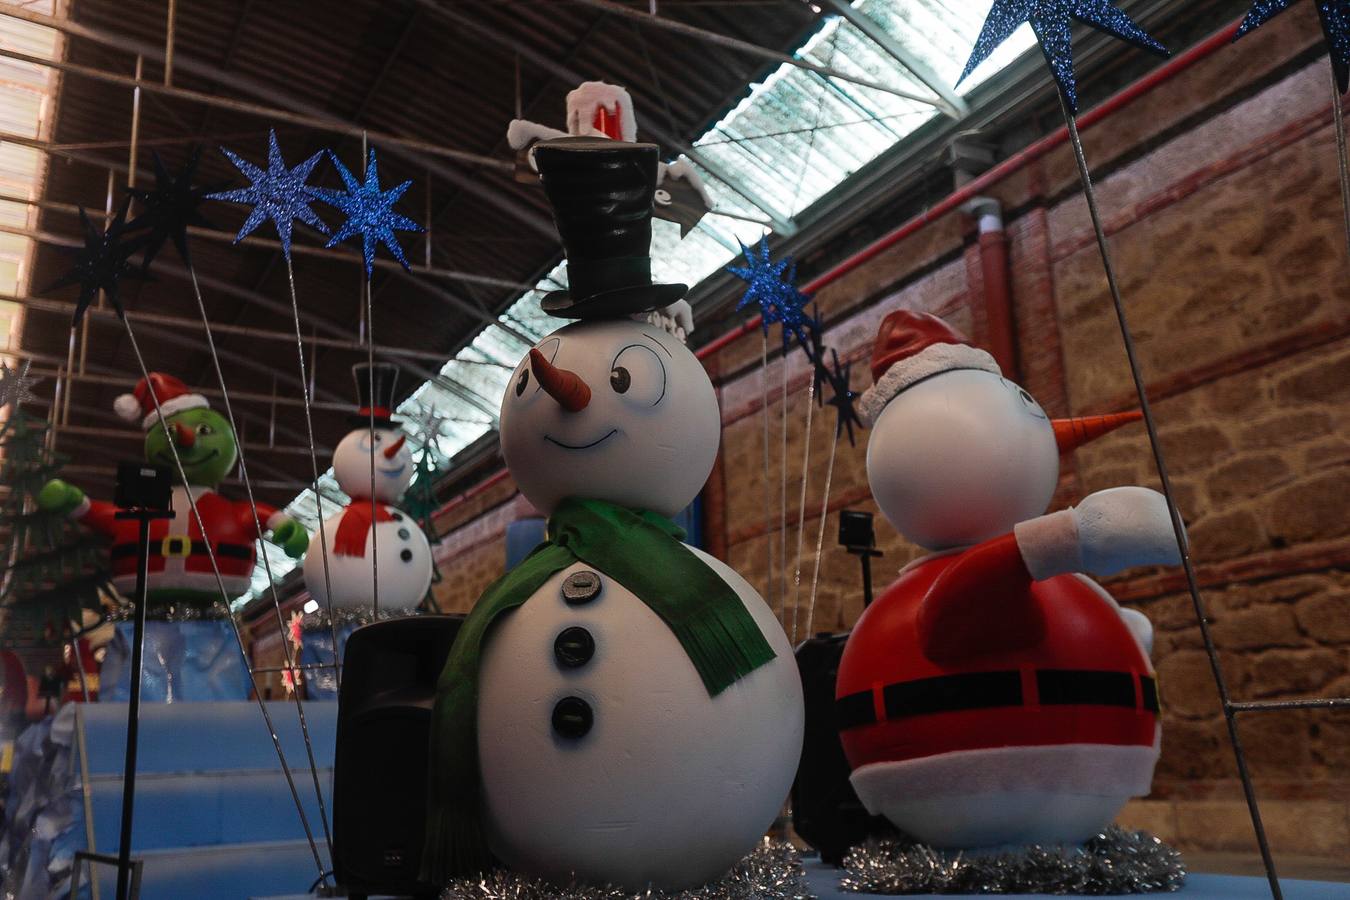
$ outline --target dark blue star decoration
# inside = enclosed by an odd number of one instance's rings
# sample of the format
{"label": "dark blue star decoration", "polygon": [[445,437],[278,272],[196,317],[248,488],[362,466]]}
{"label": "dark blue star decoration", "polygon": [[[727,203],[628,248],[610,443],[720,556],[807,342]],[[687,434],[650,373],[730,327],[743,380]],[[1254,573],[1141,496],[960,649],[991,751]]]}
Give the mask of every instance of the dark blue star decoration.
{"label": "dark blue star decoration", "polygon": [[[1350,0],[1315,0],[1334,73],[1340,90],[1343,94],[1350,90]],[[1254,0],[1253,5],[1241,23],[1234,37],[1235,41],[1266,22],[1290,6],[1294,0]]]}
{"label": "dark blue star decoration", "polygon": [[200,147],[194,146],[182,168],[174,176],[169,173],[158,153],[153,153],[154,188],[129,188],[127,193],[141,201],[141,213],[125,226],[128,232],[146,231],[144,256],[141,265],[142,271],[147,270],[165,243],[171,240],[185,264],[191,265],[187,241],[187,230],[189,226],[214,227],[201,213],[199,208],[205,201],[209,192],[219,188],[194,186],[196,173],[200,160]]}
{"label": "dark blue star decoration", "polygon": [[324,152],[319,152],[293,168],[287,168],[280,152],[274,130],[269,130],[268,168],[264,171],[226,148],[220,150],[251,182],[248,187],[206,195],[210,199],[253,205],[252,210],[235,238],[236,244],[269,218],[274,223],[285,257],[290,258],[293,221],[297,219],[326,235],[330,230],[309,206],[315,197],[306,182]]}
{"label": "dark blue star decoration", "polygon": [[1115,7],[1113,0],[995,0],[958,84],[963,80],[1023,23],[1029,21],[1057,83],[1070,109],[1077,112],[1077,98],[1071,39],[1071,19],[1076,20],[1141,48],[1166,56],[1168,52],[1165,47],[1142,30],[1123,12]]}
{"label": "dark blue star decoration", "polygon": [[100,291],[104,293],[120,317],[125,317],[119,296],[120,279],[125,276],[134,276],[138,274],[128,260],[142,246],[139,240],[127,240],[125,220],[130,199],[125,197],[115,216],[106,229],[100,229],[92,223],[82,206],[79,210],[85,245],[75,251],[75,262],[70,270],[48,286],[49,291],[76,284],[81,287],[71,326],[77,325]]}
{"label": "dark blue star decoration", "polygon": [[777,323],[783,325],[785,344],[789,333],[803,340],[805,325],[804,308],[810,297],[796,288],[795,282],[795,263],[789,258],[772,261],[766,238],[757,245],[758,255],[741,243],[741,249],[748,266],[730,266],[726,270],[747,282],[749,286],[736,306],[738,311],[754,303],[758,305],[762,321],[761,326],[767,335],[770,325]]}
{"label": "dark blue star decoration", "polygon": [[813,306],[812,315],[805,319],[807,341],[801,342],[802,350],[812,365],[813,391],[818,406],[824,403],[823,387],[828,379],[828,371],[825,366],[825,348],[823,342],[823,323],[820,317],[818,306]]}
{"label": "dark blue star decoration", "polygon": [[836,409],[836,442],[846,427],[850,445],[855,446],[853,427],[856,423],[861,430],[863,426],[854,407],[854,402],[857,396],[850,387],[851,362],[841,365],[836,351],[831,350],[833,361],[832,370],[826,367],[825,376],[832,391],[832,395],[828,403]]}
{"label": "dark blue star decoration", "polygon": [[423,227],[413,220],[394,211],[392,207],[411,184],[411,179],[383,192],[380,187],[375,150],[371,148],[363,182],[359,182],[334,154],[329,154],[345,186],[345,192],[315,187],[314,196],[346,213],[347,219],[325,246],[332,247],[353,236],[360,235],[363,243],[363,255],[367,279],[372,275],[374,258],[379,244],[383,244],[406,271],[410,266],[395,235],[394,230],[422,232]]}

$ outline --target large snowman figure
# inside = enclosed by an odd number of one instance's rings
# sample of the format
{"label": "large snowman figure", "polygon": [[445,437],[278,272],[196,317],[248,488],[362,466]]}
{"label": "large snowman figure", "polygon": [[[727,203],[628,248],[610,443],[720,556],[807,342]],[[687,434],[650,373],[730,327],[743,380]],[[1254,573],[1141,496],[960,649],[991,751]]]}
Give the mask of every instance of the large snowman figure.
{"label": "large snowman figure", "polygon": [[[349,505],[324,521],[322,546],[312,546],[303,564],[306,587],[322,609],[327,609],[330,598],[334,608],[373,608],[376,598],[380,611],[405,612],[417,607],[429,588],[433,569],[429,542],[413,517],[394,506],[412,481],[413,468],[405,434],[394,425],[391,414],[399,368],[391,363],[377,363],[372,367],[361,363],[352,368],[361,404],[351,419],[354,428],[339,443],[333,454],[334,476],[341,490],[353,499]],[[370,427],[373,412],[375,428]]]}
{"label": "large snowman figure", "polygon": [[535,156],[568,253],[570,291],[549,295],[543,307],[556,315],[579,319],[539,342],[513,374],[501,406],[501,444],[508,467],[525,497],[549,516],[548,541],[483,594],[460,633],[440,681],[434,723],[427,877],[473,874],[493,861],[551,879],[679,889],[718,878],[755,847],[781,807],[796,769],[804,730],[800,680],[784,632],[754,588],[724,563],[681,542],[682,532],[669,520],[693,500],[712,470],[721,421],[713,388],[701,364],[671,331],[636,318],[676,303],[685,286],[651,284],[647,258],[657,153],[655,146],[573,138],[539,145]]}
{"label": "large snowman figure", "polygon": [[899,579],[861,616],[846,646],[838,674],[836,715],[856,791],[867,809],[930,845],[964,848],[1043,842],[1082,842],[1106,826],[1130,797],[1148,793],[1159,750],[1158,701],[1150,654],[1152,632],[1146,616],[1123,608],[1084,574],[1109,575],[1133,565],[1177,563],[1180,553],[1164,498],[1146,487],[1122,487],[1092,493],[1073,508],[1043,515],[1058,485],[1058,455],[1140,416],[1133,414],[1051,420],[1028,392],[1003,377],[996,362],[935,317],[901,310],[883,321],[873,357],[875,384],[862,398],[862,412],[872,421],[866,462],[870,486],[883,515],[908,539],[934,552],[902,569]]}

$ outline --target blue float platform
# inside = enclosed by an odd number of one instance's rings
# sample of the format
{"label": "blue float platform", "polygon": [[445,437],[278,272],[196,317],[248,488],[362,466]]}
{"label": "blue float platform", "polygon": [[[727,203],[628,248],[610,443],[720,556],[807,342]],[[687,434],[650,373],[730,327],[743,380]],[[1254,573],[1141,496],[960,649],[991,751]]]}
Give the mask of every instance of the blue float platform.
{"label": "blue float platform", "polygon": [[[133,854],[145,861],[141,900],[225,900],[306,892],[319,872],[263,719],[255,702],[163,703],[142,705],[133,827]],[[77,747],[83,746],[81,766],[89,774],[75,804],[77,846],[93,845],[100,853],[116,854],[120,819],[127,707],[124,703],[77,704]],[[330,868],[314,784],[294,702],[280,701],[267,704],[325,867]],[[336,727],[336,704],[319,702],[304,707],[325,805],[331,815],[331,778]],[[116,874],[112,867],[95,866],[101,897],[113,895]]]}
{"label": "blue float platform", "polygon": [[[1188,876],[1185,886],[1178,893],[1138,895],[1144,897],[1175,897],[1187,900],[1269,900],[1272,894],[1265,878],[1194,873]],[[808,883],[818,900],[855,900],[883,895],[862,894],[842,891],[839,887],[840,870],[809,860],[806,865]],[[1280,879],[1285,900],[1350,900],[1350,884],[1289,879]],[[994,895],[1002,900],[1044,900],[1046,895],[1020,894],[978,895],[984,899]],[[972,897],[977,895],[904,895],[907,900],[953,900],[959,896]],[[1081,898],[1085,895],[1055,895],[1059,897]]]}

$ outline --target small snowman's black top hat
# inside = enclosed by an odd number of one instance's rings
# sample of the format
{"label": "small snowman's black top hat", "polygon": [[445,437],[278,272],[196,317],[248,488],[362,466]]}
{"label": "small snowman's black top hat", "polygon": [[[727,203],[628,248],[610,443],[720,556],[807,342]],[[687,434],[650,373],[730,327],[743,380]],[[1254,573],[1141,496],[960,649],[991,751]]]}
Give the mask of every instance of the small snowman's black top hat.
{"label": "small snowman's black top hat", "polygon": [[359,404],[358,412],[348,415],[349,423],[354,427],[370,427],[372,414],[375,428],[388,428],[395,425],[391,417],[395,399],[396,384],[401,369],[393,363],[379,362],[372,364],[360,363],[352,366]]}
{"label": "small snowman's black top hat", "polygon": [[661,309],[682,298],[688,289],[684,284],[652,284],[650,250],[658,158],[657,145],[616,141],[602,138],[568,137],[538,143],[532,152],[566,253],[569,289],[550,292],[541,302],[543,310],[553,316],[575,319],[614,318]]}

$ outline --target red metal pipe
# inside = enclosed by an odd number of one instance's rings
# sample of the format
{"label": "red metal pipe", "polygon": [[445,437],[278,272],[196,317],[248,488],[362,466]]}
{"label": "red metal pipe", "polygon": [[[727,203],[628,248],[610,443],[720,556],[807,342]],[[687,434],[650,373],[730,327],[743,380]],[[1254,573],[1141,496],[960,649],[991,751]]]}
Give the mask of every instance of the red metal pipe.
{"label": "red metal pipe", "polygon": [[[844,276],[892,246],[953,211],[990,188],[1068,141],[1068,130],[1066,125],[1020,151],[977,177],[933,206],[806,283],[801,289],[807,293],[815,292]],[[1077,119],[1079,132],[1085,131],[1145,94],[1231,44],[1241,20],[1237,20],[1138,80]],[[700,348],[696,354],[702,360],[760,326],[761,317],[756,316]]]}
{"label": "red metal pipe", "polygon": [[1005,230],[1001,227],[993,230],[981,230],[979,237],[979,248],[983,285],[984,305],[987,328],[987,348],[1006,377],[1020,384],[1020,378],[1011,291],[1011,278],[1008,259],[1008,239]]}

